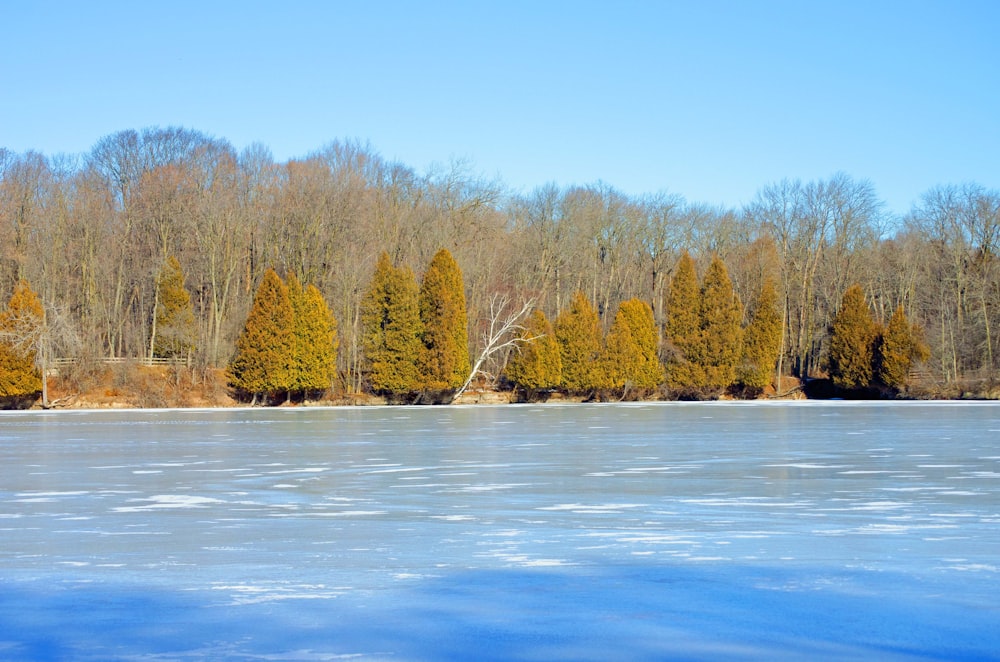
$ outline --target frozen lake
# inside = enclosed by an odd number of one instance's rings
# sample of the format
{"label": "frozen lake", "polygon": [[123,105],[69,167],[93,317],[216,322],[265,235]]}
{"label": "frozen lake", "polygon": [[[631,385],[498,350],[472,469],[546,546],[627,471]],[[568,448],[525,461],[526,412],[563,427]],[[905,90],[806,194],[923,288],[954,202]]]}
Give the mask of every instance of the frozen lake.
{"label": "frozen lake", "polygon": [[7,660],[359,659],[363,660],[1000,659],[1000,405],[980,403],[811,403],[720,403],[538,406],[1,413],[0,418],[0,658]]}

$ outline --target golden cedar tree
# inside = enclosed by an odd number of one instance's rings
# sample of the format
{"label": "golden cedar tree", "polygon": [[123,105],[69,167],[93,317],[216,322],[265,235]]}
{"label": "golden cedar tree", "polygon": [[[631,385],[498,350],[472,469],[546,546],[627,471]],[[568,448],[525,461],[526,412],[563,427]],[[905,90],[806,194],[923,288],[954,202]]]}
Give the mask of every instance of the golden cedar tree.
{"label": "golden cedar tree", "polygon": [[644,301],[635,298],[621,303],[606,338],[604,350],[600,358],[602,387],[620,391],[627,388],[647,390],[657,387],[663,381],[663,370],[658,357],[658,334],[651,307]]}
{"label": "golden cedar tree", "polygon": [[874,320],[860,285],[854,284],[845,291],[839,309],[834,317],[830,341],[829,364],[830,374],[836,386],[847,389],[865,388],[872,385],[875,344],[880,331]]}
{"label": "golden cedar tree", "polygon": [[777,361],[780,352],[783,331],[781,318],[778,308],[777,296],[772,279],[768,279],[762,284],[751,319],[744,332],[743,354],[738,376],[738,381],[748,388],[757,391],[762,390],[772,382]]}
{"label": "golden cedar tree", "polygon": [[671,388],[680,389],[700,388],[705,381],[701,366],[698,362],[701,341],[700,294],[694,261],[686,250],[679,261],[669,287],[665,304],[666,314],[664,333],[669,352],[667,367],[667,383]]}
{"label": "golden cedar tree", "polygon": [[894,312],[887,327],[878,342],[877,353],[877,375],[881,383],[893,389],[902,390],[907,386],[910,370],[914,363],[926,360],[930,352],[921,339],[922,334],[919,328],[909,322],[901,305]]}
{"label": "golden cedar tree", "polygon": [[527,320],[520,335],[521,341],[510,358],[505,371],[509,380],[530,394],[542,390],[556,388],[562,383],[562,366],[560,352],[560,347],[551,324],[541,310],[536,309]]}
{"label": "golden cedar tree", "polygon": [[569,307],[558,316],[554,325],[555,336],[559,344],[562,369],[562,387],[569,393],[582,393],[594,390],[599,386],[599,376],[596,370],[596,362],[601,350],[602,340],[598,314],[592,304],[582,292],[577,291],[573,296]]}
{"label": "golden cedar tree", "polygon": [[462,273],[448,249],[441,249],[434,256],[424,275],[419,294],[420,317],[423,328],[422,340],[424,347],[421,357],[421,389],[427,391],[439,391],[459,388],[468,376],[471,368],[468,346],[466,305]]}
{"label": "golden cedar tree", "polygon": [[41,372],[35,364],[37,340],[42,331],[44,320],[44,311],[40,301],[26,280],[21,280],[15,287],[6,309],[0,315],[0,396],[18,396],[34,394],[42,390]]}
{"label": "golden cedar tree", "polygon": [[287,287],[273,269],[267,269],[254,297],[253,303],[241,334],[236,343],[236,353],[227,370],[230,384],[237,389],[253,395],[255,402],[258,395],[286,392],[294,387],[292,369],[294,358],[294,314]]}
{"label": "golden cedar tree", "polygon": [[289,273],[286,279],[294,316],[292,390],[299,392],[321,392],[330,388],[336,373],[336,357],[339,344],[336,321],[318,288],[311,284],[303,288],[294,273]]}
{"label": "golden cedar tree", "polygon": [[406,394],[418,390],[420,381],[418,362],[422,349],[421,337],[422,333],[419,305],[419,288],[411,269],[394,267],[387,253],[383,252],[379,258],[368,290],[361,303],[362,345],[368,368],[368,379],[373,392],[381,394]]}
{"label": "golden cedar tree", "polygon": [[741,358],[743,342],[742,320],[743,316],[742,305],[734,290],[725,265],[718,256],[714,256],[704,276],[700,297],[701,341],[696,345],[695,360],[701,367],[704,387],[715,390],[728,388],[735,380],[737,367]]}
{"label": "golden cedar tree", "polygon": [[160,357],[185,357],[195,348],[196,324],[190,295],[184,285],[184,274],[177,258],[171,255],[162,267],[157,282],[157,301],[155,319],[154,355]]}

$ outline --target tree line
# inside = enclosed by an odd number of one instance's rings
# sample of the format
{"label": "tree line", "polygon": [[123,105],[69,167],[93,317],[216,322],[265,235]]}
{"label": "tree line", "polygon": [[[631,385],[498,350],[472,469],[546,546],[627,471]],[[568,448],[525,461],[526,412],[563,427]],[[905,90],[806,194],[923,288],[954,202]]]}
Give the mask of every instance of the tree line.
{"label": "tree line", "polygon": [[[715,390],[728,367],[676,368],[676,357],[695,351],[719,357],[731,347],[685,348],[682,314],[671,313],[672,291],[689,255],[700,298],[716,259],[725,266],[736,306],[717,315],[738,317],[743,348],[734,371],[747,384],[753,315],[769,286],[780,329],[776,365],[765,372],[802,378],[831,375],[839,366],[833,326],[847,289],[857,283],[875,325],[888,329],[897,310],[922,331],[926,360],[920,363],[920,380],[941,394],[958,394],[972,384],[996,381],[1000,295],[996,246],[1000,231],[1000,194],[976,184],[942,185],[931,190],[902,218],[888,214],[870,182],[839,173],[818,182],[783,181],[762,186],[754,200],[738,210],[695,204],[669,192],[630,197],[603,183],[565,188],[552,185],[515,193],[455,162],[421,174],[406,165],[383,160],[369,145],[337,141],[305,157],[278,164],[261,144],[237,151],[228,142],[186,129],[153,128],[109,134],[84,155],[49,157],[0,149],[0,300],[8,300],[22,280],[32,285],[43,308],[49,357],[75,357],[83,364],[103,358],[183,357],[196,369],[227,368],[239,353],[238,342],[268,268],[314,286],[337,321],[338,344],[332,388],[348,393],[377,389],[379,364],[364,334],[372,279],[384,251],[393,267],[423,277],[442,246],[461,267],[467,322],[465,359],[498,383],[547,337],[540,315],[554,322],[585,298],[594,309],[605,352],[624,343],[617,318],[640,319],[636,300],[650,308],[664,383],[679,393],[701,378]],[[492,343],[503,350],[486,353],[492,325],[529,302],[538,312],[519,319],[515,326],[534,329],[538,342]],[[171,295],[166,266],[173,259],[183,276],[191,316],[184,325],[159,319]],[[691,288],[689,276],[676,285]]]}
{"label": "tree line", "polygon": [[[580,290],[552,324],[537,307],[521,325],[530,303],[507,316],[506,323],[497,325],[495,304],[491,336],[474,365],[470,359],[462,272],[447,248],[436,252],[419,286],[411,269],[394,265],[386,252],[381,255],[362,302],[362,340],[367,390],[396,402],[446,402],[454,400],[478,373],[491,348],[509,349],[502,377],[525,400],[541,399],[555,390],[600,399],[657,396],[705,398],[727,392],[753,397],[781,377],[775,372],[783,333],[772,281],[765,281],[747,320],[723,262],[715,255],[699,287],[693,259],[685,251],[671,280],[666,301],[667,323],[659,330],[651,306],[637,297],[621,303],[605,335],[596,308]],[[337,321],[318,289],[289,273],[285,281],[269,268],[257,289],[225,375],[238,396],[254,404],[327,393],[337,378]],[[829,368],[835,386],[850,391],[905,390],[913,363],[928,358],[920,327],[910,324],[900,306],[884,329],[875,321],[859,284],[846,291],[831,328]],[[20,281],[0,319],[0,398],[20,400],[44,389],[45,319],[44,308],[27,282]],[[192,351],[194,314],[178,261],[170,257],[158,277],[159,305],[152,320],[157,330],[153,352],[170,358]]]}

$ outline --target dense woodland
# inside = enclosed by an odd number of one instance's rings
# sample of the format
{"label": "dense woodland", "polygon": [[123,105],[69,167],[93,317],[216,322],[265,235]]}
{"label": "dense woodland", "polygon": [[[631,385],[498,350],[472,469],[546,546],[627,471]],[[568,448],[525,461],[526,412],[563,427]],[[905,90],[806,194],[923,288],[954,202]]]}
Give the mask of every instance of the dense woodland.
{"label": "dense woodland", "polygon": [[[888,213],[870,182],[839,173],[823,181],[765,183],[745,208],[728,209],[690,203],[676,193],[627,196],[605,184],[513,192],[457,163],[422,174],[405,165],[384,160],[368,145],[337,141],[304,158],[278,164],[262,144],[238,152],[228,142],[185,129],[157,128],[109,134],[82,156],[49,156],[0,149],[0,302],[15,302],[23,282],[37,295],[43,327],[28,344],[7,310],[1,339],[9,348],[49,360],[73,358],[80,367],[111,358],[179,357],[194,370],[228,369],[232,386],[248,394],[322,390],[318,385],[272,388],[241,385],[233,368],[244,351],[255,299],[272,269],[282,286],[305,291],[335,349],[328,373],[334,393],[407,393],[461,388],[457,376],[395,387],[381,381],[386,360],[371,333],[377,286],[415,293],[418,345],[413,370],[428,380],[427,351],[458,340],[428,340],[437,330],[420,292],[442,248],[458,267],[462,311],[453,300],[434,300],[447,317],[464,313],[464,356],[437,359],[496,385],[518,385],[528,394],[558,388],[570,392],[712,396],[740,384],[756,393],[778,375],[831,378],[844,388],[892,385],[899,392],[914,375],[929,395],[985,392],[996,382],[1000,331],[1000,193],[969,182],[932,188],[902,219]],[[588,363],[623,364],[623,356],[647,356],[635,374],[590,376],[591,382],[572,383],[574,366],[566,364],[566,324],[571,315],[586,316],[596,333]],[[525,356],[551,356],[563,352],[558,383]],[[771,315],[778,340],[763,339],[753,320]],[[759,366],[749,356],[774,345],[774,366]],[[861,331],[847,322],[845,308],[870,319]],[[726,345],[726,333],[704,331],[710,323],[739,336],[739,344]],[[858,343],[865,345],[867,369],[849,356]],[[681,303],[709,300],[720,305],[693,304],[687,320]]]}

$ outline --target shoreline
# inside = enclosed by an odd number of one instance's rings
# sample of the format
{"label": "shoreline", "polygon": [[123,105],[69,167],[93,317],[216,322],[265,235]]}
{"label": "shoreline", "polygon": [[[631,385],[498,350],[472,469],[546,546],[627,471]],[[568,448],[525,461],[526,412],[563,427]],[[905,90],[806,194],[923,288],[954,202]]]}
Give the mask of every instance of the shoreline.
{"label": "shoreline", "polygon": [[682,402],[831,402],[840,399],[853,402],[950,402],[1000,401],[1000,386],[986,381],[960,383],[948,387],[917,381],[907,392],[894,395],[873,390],[853,393],[839,393],[826,380],[819,378],[803,383],[792,377],[783,377],[779,396],[772,385],[756,398],[740,398],[725,393],[703,398],[681,399],[658,393],[635,399],[624,399],[566,395],[555,391],[542,400],[523,402],[516,391],[493,389],[483,384],[464,392],[453,405],[439,404],[396,404],[383,397],[367,393],[348,394],[338,391],[316,400],[301,400],[254,406],[234,398],[221,370],[168,369],[160,367],[133,367],[83,375],[54,375],[49,378],[48,406],[42,408],[40,394],[0,401],[0,411],[66,411],[232,409],[297,409],[323,407],[389,407],[492,406],[517,404],[540,405],[574,404],[589,402],[630,402],[640,404]]}
{"label": "shoreline", "polygon": [[1000,406],[999,399],[883,399],[879,400],[847,399],[797,399],[763,398],[759,399],[677,400],[588,401],[563,400],[546,402],[525,402],[457,403],[448,405],[392,404],[342,404],[314,403],[289,406],[253,406],[240,404],[231,406],[187,406],[163,407],[118,406],[90,407],[86,406],[55,408],[0,409],[0,416],[26,414],[38,415],[69,413],[89,414],[98,413],[163,413],[254,412],[283,412],[292,413],[306,411],[402,409],[411,410],[434,410],[514,407],[518,408],[535,407],[553,408],[566,407],[624,407],[628,408],[651,407],[813,407],[824,406],[847,407],[876,407],[897,406],[908,407],[931,406]]}

